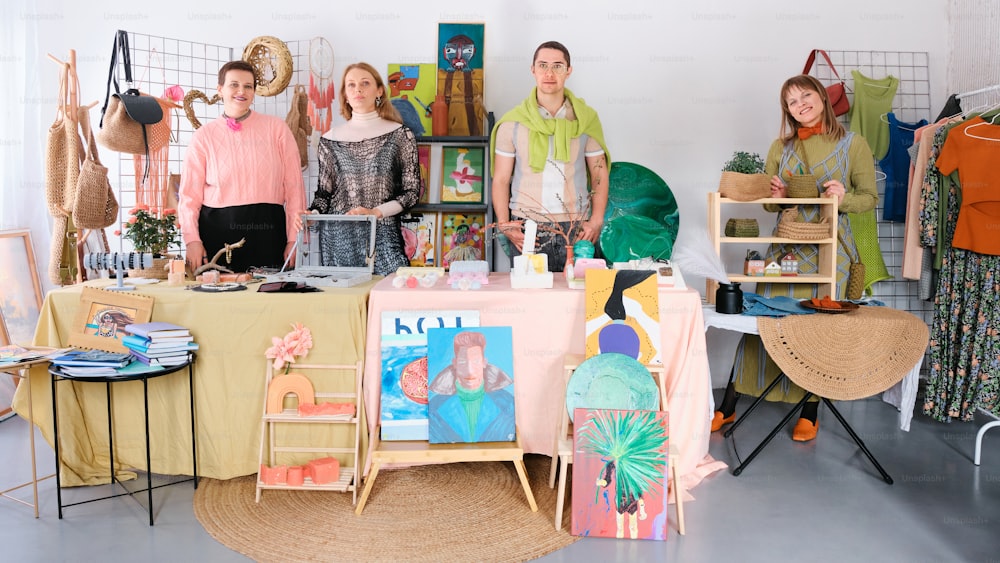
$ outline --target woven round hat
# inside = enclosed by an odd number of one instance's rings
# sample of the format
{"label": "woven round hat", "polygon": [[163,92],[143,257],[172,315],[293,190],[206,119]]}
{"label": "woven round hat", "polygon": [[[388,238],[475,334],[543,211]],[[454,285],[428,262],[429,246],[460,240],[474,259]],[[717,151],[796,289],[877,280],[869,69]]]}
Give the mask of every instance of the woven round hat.
{"label": "woven round hat", "polygon": [[260,36],[251,40],[245,48],[242,55],[242,59],[254,67],[257,80],[255,94],[265,97],[275,96],[283,92],[290,82],[293,71],[293,62],[291,54],[286,44],[278,38],[271,36]]}
{"label": "woven round hat", "polygon": [[758,317],[758,327],[760,336],[769,355],[788,377],[799,386],[822,397],[834,400],[853,400],[869,397],[885,391],[903,379],[922,357],[928,345],[929,331],[925,323],[910,313],[886,307],[862,306],[858,310],[838,315],[791,315],[780,318]]}

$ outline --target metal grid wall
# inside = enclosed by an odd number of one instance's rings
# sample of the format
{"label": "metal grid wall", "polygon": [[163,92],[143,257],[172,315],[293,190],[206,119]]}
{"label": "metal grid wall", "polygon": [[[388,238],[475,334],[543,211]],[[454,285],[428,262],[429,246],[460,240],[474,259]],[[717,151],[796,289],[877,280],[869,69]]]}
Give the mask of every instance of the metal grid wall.
{"label": "metal grid wall", "polygon": [[[200,91],[210,98],[217,93],[218,71],[222,65],[241,56],[234,48],[129,32],[133,76],[137,87],[145,93],[161,97],[168,86],[178,85],[187,93],[193,89]],[[309,41],[286,41],[293,60],[293,74],[288,86],[282,93],[268,98],[257,94],[252,108],[256,111],[286,119],[296,83],[308,86],[310,73],[308,61]],[[169,172],[179,174],[187,147],[195,130],[182,109],[175,109],[171,113],[173,135],[169,156]],[[117,189],[123,221],[136,203],[136,179],[132,158],[123,154],[119,160]],[[309,166],[303,172],[308,202],[312,198],[317,182],[316,146],[319,136],[315,131],[309,143]],[[204,124],[218,117],[222,111],[222,103],[211,105],[196,100],[193,105],[195,116]],[[128,243],[117,237],[117,246]],[[118,72],[120,79],[125,75],[120,66]],[[112,236],[112,246],[116,246],[116,238]],[[336,102],[333,111],[337,113]]]}
{"label": "metal grid wall", "polygon": [[[915,123],[923,119],[931,120],[929,61],[927,52],[868,51],[832,51],[827,51],[837,71],[847,84],[848,95],[853,106],[853,78],[850,71],[856,70],[868,78],[878,79],[890,75],[898,78],[899,82],[896,94],[892,104],[892,111],[899,120],[908,123]],[[884,176],[879,170],[877,176],[882,179],[878,181],[879,203],[877,209],[879,240],[888,271],[893,278],[873,285],[873,296],[892,307],[908,311],[922,318],[929,323],[932,319],[932,304],[919,298],[917,282],[901,278],[901,270],[905,224],[900,222],[881,221],[885,187]],[[836,79],[822,57],[818,57],[812,72],[825,86],[834,83]],[[846,129],[849,125],[846,114],[840,118]]]}

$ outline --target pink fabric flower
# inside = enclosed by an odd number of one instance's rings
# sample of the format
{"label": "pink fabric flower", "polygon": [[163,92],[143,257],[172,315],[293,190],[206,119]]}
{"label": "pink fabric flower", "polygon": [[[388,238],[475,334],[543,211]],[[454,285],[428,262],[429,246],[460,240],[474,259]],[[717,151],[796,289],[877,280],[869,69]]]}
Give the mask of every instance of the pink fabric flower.
{"label": "pink fabric flower", "polygon": [[228,128],[232,131],[237,132],[241,130],[242,126],[241,122],[240,122],[235,119],[230,117],[225,118]]}
{"label": "pink fabric flower", "polygon": [[163,96],[175,102],[179,102],[183,101],[185,94],[183,88],[178,85],[174,85],[165,89]]}
{"label": "pink fabric flower", "polygon": [[305,327],[300,323],[291,324],[293,330],[287,334],[284,338],[272,337],[272,346],[265,351],[265,357],[274,360],[273,365],[274,369],[279,370],[284,367],[289,366],[295,362],[296,357],[305,356],[312,347],[313,343],[310,329]]}

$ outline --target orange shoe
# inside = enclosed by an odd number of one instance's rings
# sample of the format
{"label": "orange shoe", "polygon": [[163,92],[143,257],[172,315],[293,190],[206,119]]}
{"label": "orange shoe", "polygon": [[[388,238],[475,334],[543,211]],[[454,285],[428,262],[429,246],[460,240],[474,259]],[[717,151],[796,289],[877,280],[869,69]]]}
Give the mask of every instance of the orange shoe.
{"label": "orange shoe", "polygon": [[794,441],[805,442],[810,441],[816,438],[818,430],[818,421],[812,422],[804,418],[799,418],[799,419],[794,428],[792,438]]}
{"label": "orange shoe", "polygon": [[721,429],[724,425],[729,424],[735,421],[736,416],[735,411],[726,418],[721,411],[715,411],[712,421],[711,426],[711,431],[715,432]]}

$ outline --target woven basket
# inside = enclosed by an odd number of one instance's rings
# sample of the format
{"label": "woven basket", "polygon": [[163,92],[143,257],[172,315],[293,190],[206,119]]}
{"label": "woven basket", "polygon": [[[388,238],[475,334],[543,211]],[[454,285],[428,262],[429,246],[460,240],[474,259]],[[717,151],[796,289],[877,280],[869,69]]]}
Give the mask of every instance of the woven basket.
{"label": "woven basket", "polygon": [[759,237],[759,226],[757,220],[752,218],[731,218],[727,221],[724,232],[727,237]]}
{"label": "woven basket", "polygon": [[770,197],[770,178],[765,174],[747,174],[728,171],[724,171],[721,177],[718,192],[724,197],[738,201],[751,201]]}
{"label": "woven basket", "polygon": [[152,267],[143,269],[128,269],[128,277],[138,278],[139,277],[143,278],[164,280],[168,279],[169,267],[169,263],[175,257],[172,256],[154,257]]}
{"label": "woven basket", "polygon": [[803,174],[801,175],[792,175],[786,182],[786,193],[788,198],[815,198],[819,196],[819,192],[817,186],[817,177],[811,174]]}
{"label": "woven basket", "polygon": [[797,208],[790,208],[782,211],[777,227],[777,236],[792,239],[812,240],[830,238],[831,234],[831,226],[825,218],[819,222],[815,223],[798,221],[799,213]]}

